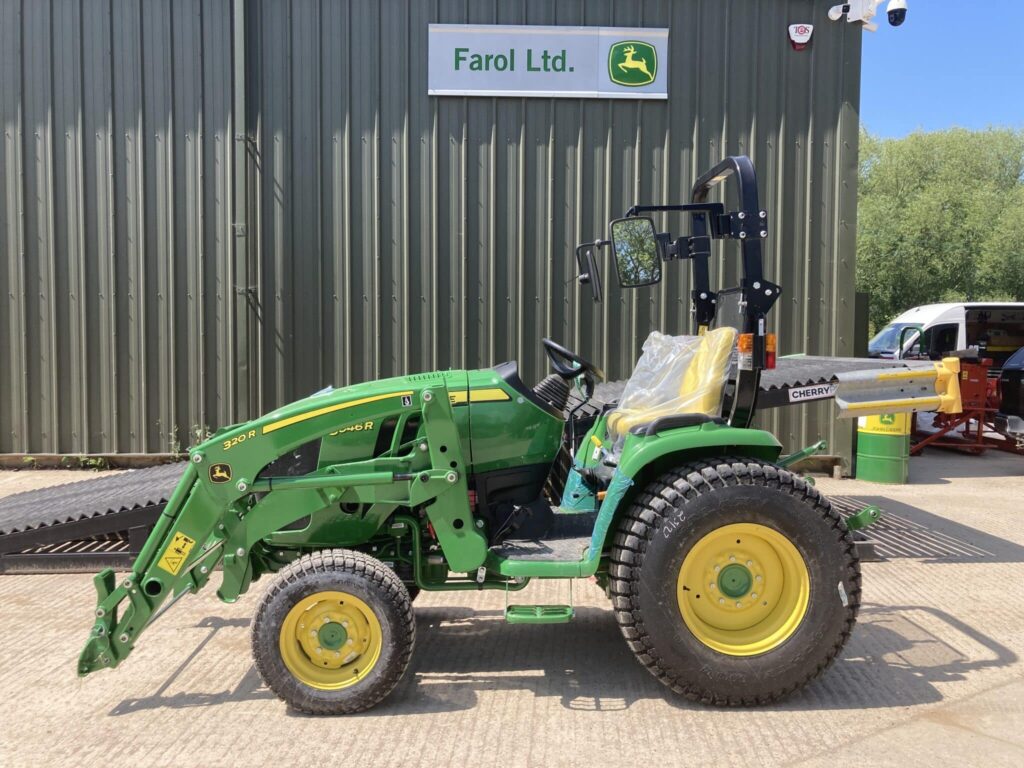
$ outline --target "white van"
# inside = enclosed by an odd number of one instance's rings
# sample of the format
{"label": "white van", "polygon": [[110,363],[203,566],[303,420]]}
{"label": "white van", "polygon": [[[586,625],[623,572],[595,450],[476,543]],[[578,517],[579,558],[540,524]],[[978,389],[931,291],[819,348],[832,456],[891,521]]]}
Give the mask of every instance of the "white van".
{"label": "white van", "polygon": [[895,358],[898,347],[902,349],[901,357],[905,359],[938,359],[952,351],[976,348],[981,356],[993,359],[994,368],[999,369],[1007,358],[1024,345],[1024,303],[1002,302],[970,302],[933,304],[916,307],[901,314],[874,336],[869,343],[869,357],[882,358]]}

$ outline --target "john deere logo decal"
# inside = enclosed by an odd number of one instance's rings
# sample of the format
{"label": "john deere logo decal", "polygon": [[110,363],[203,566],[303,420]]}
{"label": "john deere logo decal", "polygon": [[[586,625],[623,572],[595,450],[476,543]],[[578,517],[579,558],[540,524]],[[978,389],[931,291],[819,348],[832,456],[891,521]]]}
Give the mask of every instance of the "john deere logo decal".
{"label": "john deere logo decal", "polygon": [[610,79],[616,84],[629,87],[639,87],[653,83],[657,73],[657,54],[655,48],[650,44],[638,41],[621,41],[612,45],[609,51],[608,67]]}
{"label": "john deere logo decal", "polygon": [[211,481],[215,483],[225,483],[230,481],[232,477],[232,471],[230,465],[225,463],[219,463],[211,465],[209,472]]}

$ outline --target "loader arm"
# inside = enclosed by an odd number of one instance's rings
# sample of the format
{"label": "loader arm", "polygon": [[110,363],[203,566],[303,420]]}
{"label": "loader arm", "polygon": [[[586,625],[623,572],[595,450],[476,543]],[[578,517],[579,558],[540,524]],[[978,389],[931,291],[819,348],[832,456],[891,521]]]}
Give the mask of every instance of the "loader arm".
{"label": "loader arm", "polygon": [[[79,659],[78,675],[117,665],[129,655],[141,632],[177,600],[204,587],[217,564],[223,567],[223,580],[217,596],[232,603],[266,567],[255,550],[263,538],[316,511],[338,506],[342,500],[359,506],[379,505],[389,514],[394,509],[423,507],[452,571],[470,571],[484,563],[487,542],[473,524],[468,500],[467,469],[446,383],[442,382],[359,397],[347,389],[305,399],[255,421],[229,429],[193,449],[183,475],[131,569],[119,585],[111,568],[103,571],[93,579],[98,595],[94,626]],[[258,479],[260,470],[279,456],[310,441],[358,424],[395,399],[420,411],[422,432],[406,455],[326,466],[301,477]]]}

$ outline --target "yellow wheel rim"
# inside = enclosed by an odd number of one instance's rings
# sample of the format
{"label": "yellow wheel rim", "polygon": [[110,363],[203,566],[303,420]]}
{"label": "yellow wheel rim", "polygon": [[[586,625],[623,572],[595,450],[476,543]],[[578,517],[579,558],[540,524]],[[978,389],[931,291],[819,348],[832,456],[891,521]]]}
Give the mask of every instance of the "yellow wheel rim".
{"label": "yellow wheel rim", "polygon": [[365,602],[350,594],[338,591],[323,591],[308,596],[296,604],[286,616],[280,631],[279,646],[282,659],[289,672],[306,685],[323,690],[336,690],[356,684],[370,673],[379,659],[383,643],[381,625],[371,608]]}
{"label": "yellow wheel rim", "polygon": [[684,623],[696,638],[712,649],[731,656],[753,656],[776,648],[792,635],[805,616],[809,602],[810,580],[806,565],[800,553],[786,536],[764,525],[743,523],[723,526],[700,538],[684,558],[677,580],[677,601]]}

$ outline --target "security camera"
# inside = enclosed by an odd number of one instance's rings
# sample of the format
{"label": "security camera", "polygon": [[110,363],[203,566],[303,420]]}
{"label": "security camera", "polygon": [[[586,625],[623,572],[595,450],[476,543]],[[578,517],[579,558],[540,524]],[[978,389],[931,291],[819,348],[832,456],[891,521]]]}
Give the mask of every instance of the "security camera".
{"label": "security camera", "polygon": [[828,12],[828,18],[833,21],[839,21],[845,16],[847,22],[852,23],[858,22],[862,24],[863,28],[869,31],[874,31],[878,28],[871,20],[875,13],[877,6],[884,0],[852,0],[848,2],[832,6]]}
{"label": "security camera", "polygon": [[842,18],[844,14],[850,12],[850,4],[839,4],[831,7],[828,13],[829,20],[838,21]]}
{"label": "security camera", "polygon": [[903,24],[906,18],[908,8],[906,0],[890,0],[887,10],[888,21],[890,25],[895,27]]}

